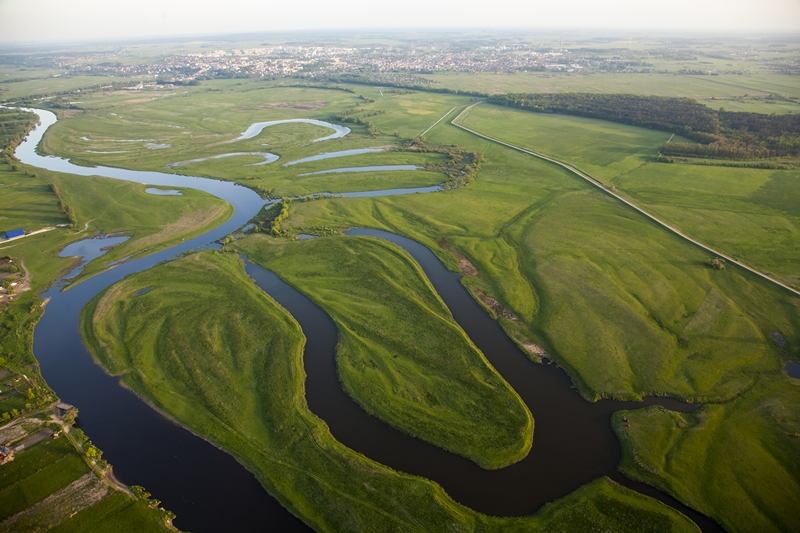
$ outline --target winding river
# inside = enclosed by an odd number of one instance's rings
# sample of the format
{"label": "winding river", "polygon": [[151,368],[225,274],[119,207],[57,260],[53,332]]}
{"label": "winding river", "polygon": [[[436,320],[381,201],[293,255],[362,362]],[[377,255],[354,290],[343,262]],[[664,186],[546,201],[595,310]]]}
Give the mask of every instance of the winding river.
{"label": "winding river", "polygon": [[[449,272],[429,249],[407,238],[375,230],[351,230],[348,234],[386,238],[405,248],[419,263],[457,321],[529,407],[537,423],[533,451],[520,463],[497,471],[482,470],[469,461],[406,435],[369,415],[342,390],[336,372],[334,354],[338,334],[331,318],[311,301],[265,269],[248,263],[247,273],[298,320],[307,337],[304,359],[307,375],[306,390],[310,409],[328,423],[334,436],[344,444],[388,466],[437,481],[454,499],[482,512],[499,515],[525,515],[603,475],[675,507],[694,520],[705,531],[722,531],[715,523],[651,487],[628,480],[616,470],[622,452],[609,424],[611,412],[657,404],[684,412],[695,408],[673,400],[649,398],[643,403],[602,401],[587,403],[572,389],[569,377],[555,366],[533,364],[471,297],[455,273]],[[103,167],[89,168],[76,166],[61,158],[38,155],[34,150],[47,128],[57,121],[53,113],[34,109],[42,121],[20,145],[15,155],[28,165],[85,176],[93,175],[170,187],[189,187],[203,190],[231,203],[236,210],[230,220],[203,235],[156,254],[123,263],[90,278],[62,293],[63,283],[56,283],[44,296],[50,300],[34,334],[34,351],[46,380],[62,399],[80,409],[80,424],[114,467],[115,474],[123,483],[143,485],[177,514],[176,527],[193,531],[306,531],[307,527],[270,497],[251,473],[224,452],[172,422],[124,388],[95,364],[83,344],[78,330],[80,311],[96,294],[126,276],[212,242],[245,225],[266,203],[254,191],[232,183],[204,178]],[[372,196],[441,190],[433,188],[356,192],[345,196]]]}

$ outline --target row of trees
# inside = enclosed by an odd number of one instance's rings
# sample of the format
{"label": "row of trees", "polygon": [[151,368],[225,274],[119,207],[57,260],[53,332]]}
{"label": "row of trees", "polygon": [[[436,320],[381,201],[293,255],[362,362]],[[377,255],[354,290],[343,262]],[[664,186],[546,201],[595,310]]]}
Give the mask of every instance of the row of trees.
{"label": "row of trees", "polygon": [[491,96],[487,99],[491,103],[546,113],[560,113],[595,118],[674,133],[686,137],[699,143],[668,143],[661,147],[661,153],[665,155],[727,159],[755,159],[782,156],[800,156],[800,115],[773,115],[715,110],[688,98],[678,98],[621,94],[562,93],[558,94],[508,94]]}
{"label": "row of trees", "polygon": [[37,118],[35,114],[11,109],[0,109],[0,146],[7,160],[13,159],[13,153],[18,145],[37,122]]}
{"label": "row of trees", "polygon": [[57,186],[53,184],[50,184],[51,191],[54,193],[59,200],[59,209],[61,212],[66,214],[73,228],[77,225],[77,218],[74,209],[69,205],[65,203]]}

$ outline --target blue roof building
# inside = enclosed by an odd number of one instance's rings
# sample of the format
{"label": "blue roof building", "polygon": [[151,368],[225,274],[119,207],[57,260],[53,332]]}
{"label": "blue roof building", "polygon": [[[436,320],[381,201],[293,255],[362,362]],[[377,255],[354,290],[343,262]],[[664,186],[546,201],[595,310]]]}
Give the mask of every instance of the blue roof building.
{"label": "blue roof building", "polygon": [[23,229],[15,229],[17,230],[8,231],[5,235],[7,239],[11,239],[11,238],[23,236],[25,233]]}

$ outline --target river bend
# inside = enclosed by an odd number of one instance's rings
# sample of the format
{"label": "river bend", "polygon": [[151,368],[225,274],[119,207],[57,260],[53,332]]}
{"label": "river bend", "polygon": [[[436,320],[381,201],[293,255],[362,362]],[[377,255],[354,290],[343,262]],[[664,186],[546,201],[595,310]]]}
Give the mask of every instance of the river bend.
{"label": "river bend", "polygon": [[[460,325],[525,402],[535,418],[536,430],[532,451],[523,461],[498,471],[485,471],[467,460],[409,436],[372,417],[346,395],[337,379],[334,354],[338,334],[332,320],[316,305],[268,271],[248,263],[247,270],[257,283],[293,314],[308,335],[304,358],[307,375],[306,390],[310,409],[328,423],[334,436],[347,446],[395,469],[429,478],[441,484],[453,498],[477,510],[495,515],[524,515],[602,475],[657,498],[685,513],[706,531],[720,530],[716,524],[651,487],[625,479],[616,469],[621,452],[608,420],[613,411],[659,404],[681,412],[693,409],[674,400],[648,398],[644,403],[601,401],[593,404],[583,400],[571,387],[569,376],[555,366],[533,364],[471,297],[454,273],[448,271],[429,249],[414,241],[390,233],[371,230],[351,230],[350,234],[386,238],[403,247],[418,261]],[[34,351],[46,380],[62,399],[79,407],[81,426],[114,466],[116,476],[126,484],[142,484],[178,515],[176,527],[194,531],[244,531],[248,530],[303,531],[308,528],[270,497],[251,473],[224,452],[172,422],[132,394],[95,364],[84,346],[78,329],[80,311],[95,295],[126,276],[224,237],[248,222],[266,203],[254,191],[229,182],[188,176],[105,167],[85,168],[56,157],[37,155],[35,148],[48,127],[57,121],[50,111],[34,110],[42,121],[20,145],[15,156],[28,165],[85,176],[93,175],[163,186],[198,188],[229,202],[236,210],[228,221],[203,235],[155,254],[123,263],[90,278],[62,293],[58,282],[44,296],[51,299],[34,335]],[[411,190],[356,192],[352,197],[407,193]]]}

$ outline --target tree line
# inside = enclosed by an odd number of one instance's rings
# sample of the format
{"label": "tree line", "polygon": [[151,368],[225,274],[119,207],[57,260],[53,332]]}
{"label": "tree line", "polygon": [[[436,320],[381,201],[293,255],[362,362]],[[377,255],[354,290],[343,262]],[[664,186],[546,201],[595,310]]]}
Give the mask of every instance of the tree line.
{"label": "tree line", "polygon": [[0,109],[0,150],[2,150],[8,163],[14,159],[13,153],[18,145],[37,122],[37,117],[34,113],[20,111],[13,109]]}
{"label": "tree line", "polygon": [[680,98],[623,94],[590,94],[586,93],[532,94],[517,93],[490,96],[487,100],[491,103],[545,113],[559,113],[601,119],[625,124],[674,133],[695,141],[699,144],[674,142],[663,145],[660,150],[662,155],[724,159],[759,159],[773,157],[800,155],[800,115],[781,115],[715,110],[688,98]]}

